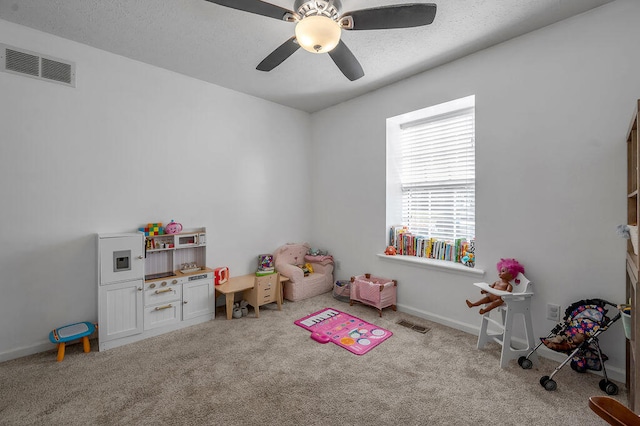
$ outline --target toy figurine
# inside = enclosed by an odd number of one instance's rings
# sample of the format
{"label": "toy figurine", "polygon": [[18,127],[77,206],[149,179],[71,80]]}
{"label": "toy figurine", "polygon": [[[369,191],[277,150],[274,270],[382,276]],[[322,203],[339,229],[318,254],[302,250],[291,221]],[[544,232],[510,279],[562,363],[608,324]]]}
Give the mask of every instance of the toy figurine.
{"label": "toy figurine", "polygon": [[[513,289],[510,282],[520,273],[524,274],[524,267],[515,259],[501,259],[497,264],[498,275],[500,279],[492,284],[490,287],[499,290],[511,292]],[[489,304],[478,312],[482,315],[503,304],[504,302],[500,296],[489,293],[485,290],[481,290],[481,294],[486,294],[486,296],[476,302],[473,303],[468,300],[465,301],[469,308],[486,304]]]}

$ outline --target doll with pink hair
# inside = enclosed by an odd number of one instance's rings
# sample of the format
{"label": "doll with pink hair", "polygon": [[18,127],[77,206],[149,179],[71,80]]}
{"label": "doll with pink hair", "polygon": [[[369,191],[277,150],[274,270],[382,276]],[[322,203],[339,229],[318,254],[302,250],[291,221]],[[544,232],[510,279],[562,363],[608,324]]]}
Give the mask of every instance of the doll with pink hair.
{"label": "doll with pink hair", "polygon": [[[510,282],[520,273],[524,274],[524,267],[515,259],[500,259],[496,266],[500,280],[493,283],[490,287],[499,290],[511,292],[513,288]],[[488,305],[480,310],[479,313],[484,314],[501,305],[505,302],[503,300],[500,296],[489,293],[485,290],[481,290],[481,294],[487,294],[483,298],[473,303],[468,300],[465,301],[469,308],[486,304]]]}

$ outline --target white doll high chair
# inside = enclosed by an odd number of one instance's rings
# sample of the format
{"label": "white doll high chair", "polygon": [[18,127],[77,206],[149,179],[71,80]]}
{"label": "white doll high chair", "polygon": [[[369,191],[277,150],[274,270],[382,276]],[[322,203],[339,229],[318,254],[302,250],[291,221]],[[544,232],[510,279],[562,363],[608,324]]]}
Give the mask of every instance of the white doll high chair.
{"label": "white doll high chair", "polygon": [[[500,364],[500,368],[505,368],[511,359],[516,359],[523,355],[527,355],[535,346],[530,309],[530,304],[532,293],[532,284],[521,272],[511,282],[513,288],[512,292],[503,291],[494,289],[487,283],[474,283],[474,285],[487,292],[501,297],[504,303],[496,308],[483,314],[481,326],[477,344],[478,349],[483,348],[485,344],[492,340],[496,342],[502,346]],[[515,314],[523,315],[527,344],[527,348],[514,348],[512,340]],[[492,319],[490,314],[495,311],[499,312],[501,320]],[[499,329],[498,333],[489,330],[489,322]]]}

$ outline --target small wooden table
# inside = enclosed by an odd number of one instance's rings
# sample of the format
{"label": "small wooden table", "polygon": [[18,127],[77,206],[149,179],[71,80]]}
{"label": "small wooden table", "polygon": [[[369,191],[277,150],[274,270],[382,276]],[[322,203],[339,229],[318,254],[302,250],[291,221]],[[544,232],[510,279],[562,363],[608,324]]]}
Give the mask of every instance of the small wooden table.
{"label": "small wooden table", "polygon": [[[232,312],[236,292],[244,291],[250,289],[254,289],[256,278],[256,274],[249,274],[235,277],[230,277],[226,283],[220,285],[216,285],[215,288],[216,292],[225,295],[226,305],[226,316],[228,320],[232,319]],[[290,280],[286,277],[280,276],[279,284],[280,288],[276,290],[279,299],[277,304],[281,306],[282,300],[282,283]]]}

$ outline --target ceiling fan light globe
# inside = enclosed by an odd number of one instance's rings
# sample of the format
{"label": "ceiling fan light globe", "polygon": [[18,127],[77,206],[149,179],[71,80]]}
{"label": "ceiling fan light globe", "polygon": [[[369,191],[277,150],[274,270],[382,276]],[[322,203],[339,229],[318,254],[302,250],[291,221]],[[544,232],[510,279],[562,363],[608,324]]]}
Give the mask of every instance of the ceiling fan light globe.
{"label": "ceiling fan light globe", "polygon": [[341,31],[340,25],[335,21],[326,16],[307,16],[298,22],[295,29],[295,33],[298,44],[304,49],[313,53],[325,53],[334,49],[340,41]]}

